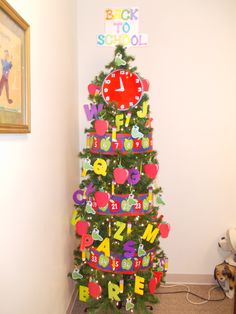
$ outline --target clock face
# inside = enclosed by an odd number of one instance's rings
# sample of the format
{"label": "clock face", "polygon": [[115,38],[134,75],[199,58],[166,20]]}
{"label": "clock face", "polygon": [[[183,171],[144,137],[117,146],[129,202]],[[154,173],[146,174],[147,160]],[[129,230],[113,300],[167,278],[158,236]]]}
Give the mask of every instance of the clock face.
{"label": "clock face", "polygon": [[143,92],[143,86],[141,80],[137,74],[133,72],[127,70],[121,69],[122,70],[117,70],[110,73],[105,79],[103,83],[102,89],[102,93],[103,97],[107,104],[115,103],[118,110],[127,110],[132,107],[136,105],[140,102]]}

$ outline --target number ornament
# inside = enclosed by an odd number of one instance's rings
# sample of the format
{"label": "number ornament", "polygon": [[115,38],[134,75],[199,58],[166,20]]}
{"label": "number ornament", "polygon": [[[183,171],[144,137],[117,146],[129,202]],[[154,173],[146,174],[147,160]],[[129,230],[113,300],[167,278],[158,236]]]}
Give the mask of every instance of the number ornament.
{"label": "number ornament", "polygon": [[107,104],[115,103],[118,110],[124,111],[128,110],[132,107],[136,106],[140,101],[142,97],[143,93],[143,85],[141,80],[137,74],[128,70],[119,69],[108,74],[103,83],[102,88],[102,95]]}

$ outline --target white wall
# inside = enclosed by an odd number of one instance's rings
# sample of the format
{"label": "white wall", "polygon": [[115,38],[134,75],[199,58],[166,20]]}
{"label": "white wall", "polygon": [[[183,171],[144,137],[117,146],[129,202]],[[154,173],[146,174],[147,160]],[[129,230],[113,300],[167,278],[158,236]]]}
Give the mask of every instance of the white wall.
{"label": "white wall", "polygon": [[50,0],[10,0],[11,5],[31,24],[31,49],[32,99],[32,133],[28,135],[0,135],[0,276],[1,280],[0,289],[0,313],[5,314],[64,314],[68,305],[73,287],[71,280],[67,278],[67,273],[71,268],[73,248],[75,247],[73,232],[69,222],[73,204],[71,198],[72,193],[78,181],[78,143],[76,76],[77,41],[76,36],[76,0]]}
{"label": "white wall", "polygon": [[130,53],[136,56],[135,62],[143,76],[149,78],[151,83],[150,93],[152,113],[155,118],[155,145],[159,151],[160,171],[159,181],[164,190],[164,195],[167,205],[163,210],[172,226],[172,231],[168,240],[162,241],[170,260],[170,273],[183,274],[212,274],[215,264],[223,258],[217,247],[218,240],[228,227],[236,225],[236,200],[235,196],[236,158],[236,92],[236,2],[232,0],[184,0],[114,1],[86,1],[78,0],[78,38],[80,43],[78,68],[79,76],[79,101],[81,148],[85,145],[83,130],[86,124],[82,104],[87,102],[87,85],[112,57],[113,49],[96,47],[96,34],[104,31],[103,17],[105,7],[140,6],[140,31],[149,33],[150,41],[149,47],[130,49]]}

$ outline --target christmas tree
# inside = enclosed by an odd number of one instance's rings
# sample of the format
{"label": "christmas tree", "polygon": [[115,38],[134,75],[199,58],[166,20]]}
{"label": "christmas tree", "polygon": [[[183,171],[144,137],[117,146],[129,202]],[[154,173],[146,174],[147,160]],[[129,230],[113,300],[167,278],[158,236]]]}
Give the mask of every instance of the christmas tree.
{"label": "christmas tree", "polygon": [[79,301],[88,302],[88,313],[119,313],[123,305],[127,311],[138,313],[151,313],[145,303],[155,303],[159,300],[155,295],[156,289],[165,278],[165,273],[167,269],[167,259],[159,245],[159,237],[167,238],[169,231],[169,225],[163,221],[163,216],[158,213],[160,205],[165,204],[162,200],[161,188],[157,186],[156,179],[159,167],[157,159],[157,152],[153,150],[152,137],[152,130],[148,96],[149,82],[137,73],[137,68],[130,65],[134,58],[126,54],[126,48],[117,45],[114,55],[114,59],[106,67],[108,73],[102,72],[88,85],[90,105],[85,103],[84,107],[87,118],[91,123],[91,127],[85,131],[87,137],[86,148],[80,154],[82,161],[82,175],[83,179],[78,190],[73,195],[75,206],[72,217],[72,222],[76,230],[76,236],[80,239],[79,246],[74,252],[74,259],[75,267],[70,275],[75,281],[78,288]]}

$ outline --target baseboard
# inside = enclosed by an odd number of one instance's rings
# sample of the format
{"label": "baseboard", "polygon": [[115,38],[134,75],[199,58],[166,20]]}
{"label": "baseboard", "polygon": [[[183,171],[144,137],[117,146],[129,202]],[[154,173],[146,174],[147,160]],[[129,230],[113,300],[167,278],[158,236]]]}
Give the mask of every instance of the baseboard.
{"label": "baseboard", "polygon": [[70,300],[66,313],[67,314],[71,314],[75,304],[77,298],[78,292],[79,291],[75,288],[77,287],[75,287]]}
{"label": "baseboard", "polygon": [[213,285],[215,284],[214,276],[213,275],[197,274],[171,274],[167,273],[166,282],[171,284],[172,283],[188,284]]}

